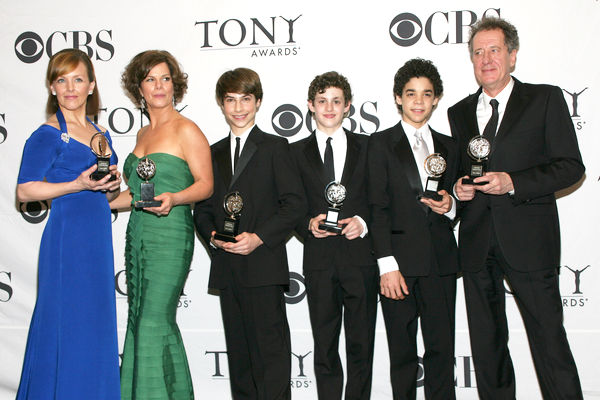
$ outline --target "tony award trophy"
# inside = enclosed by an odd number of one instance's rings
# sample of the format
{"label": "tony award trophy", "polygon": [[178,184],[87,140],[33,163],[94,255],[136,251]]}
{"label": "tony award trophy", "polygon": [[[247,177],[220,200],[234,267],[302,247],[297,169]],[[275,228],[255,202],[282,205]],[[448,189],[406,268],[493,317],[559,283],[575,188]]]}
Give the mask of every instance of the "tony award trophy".
{"label": "tony award trophy", "polygon": [[243,206],[243,200],[239,192],[233,192],[228,194],[224,197],[223,206],[224,210],[227,215],[224,219],[222,230],[218,231],[214,236],[214,239],[229,242],[236,242],[235,236],[238,236],[239,219]]}
{"label": "tony award trophy", "polygon": [[342,204],[346,197],[346,190],[344,186],[338,182],[333,181],[328,184],[325,189],[325,197],[328,203],[331,205],[328,209],[325,220],[319,224],[319,229],[340,234],[344,227],[338,225],[339,214],[342,206]]}
{"label": "tony award trophy", "polygon": [[425,158],[424,169],[428,176],[422,197],[429,198],[439,202],[444,197],[436,192],[438,192],[438,187],[441,177],[446,169],[446,160],[438,153],[434,153]]}
{"label": "tony award trophy", "polygon": [[469,178],[462,178],[462,184],[475,185],[484,185],[488,183],[487,181],[475,183],[472,179],[479,177],[484,176],[485,163],[491,151],[491,144],[486,138],[481,135],[472,138],[468,144],[467,149],[467,154],[475,161],[471,164],[471,168]]}
{"label": "tony award trophy", "polygon": [[[107,139],[102,132],[98,132],[92,136],[90,143],[91,151],[97,156],[97,168],[90,176],[91,179],[96,180],[100,180],[110,173],[109,169],[112,152]],[[111,174],[109,181],[116,180],[116,175]]]}
{"label": "tony award trophy", "polygon": [[163,201],[154,200],[155,192],[154,183],[148,182],[156,173],[156,164],[150,159],[146,157],[140,160],[136,168],[136,171],[139,177],[145,181],[140,184],[140,200],[135,202],[135,208],[156,207],[160,206]]}

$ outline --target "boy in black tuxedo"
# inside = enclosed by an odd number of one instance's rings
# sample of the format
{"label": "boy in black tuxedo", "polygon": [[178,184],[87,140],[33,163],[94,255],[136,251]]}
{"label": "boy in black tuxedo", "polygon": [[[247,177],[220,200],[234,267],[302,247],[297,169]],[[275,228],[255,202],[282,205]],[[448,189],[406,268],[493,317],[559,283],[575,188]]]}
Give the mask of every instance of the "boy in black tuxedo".
{"label": "boy in black tuxedo", "polygon": [[[436,68],[429,60],[411,59],[397,71],[394,80],[394,96],[402,119],[396,126],[370,136],[368,154],[369,176],[369,198],[372,214],[371,231],[376,256],[380,271],[381,304],[385,322],[389,347],[391,378],[394,399],[415,399],[418,364],[416,334],[420,318],[425,351],[423,358],[425,377],[424,391],[427,399],[454,400],[454,355],[456,276],[458,269],[456,241],[453,232],[453,221],[456,209],[455,202],[449,193],[455,178],[456,150],[454,140],[431,129],[428,122],[443,92],[442,81]],[[438,184],[440,200],[424,197],[428,176],[426,164],[431,162],[433,153],[439,154],[446,161],[446,169]]]}
{"label": "boy in black tuxedo", "polygon": [[[286,240],[300,218],[305,214],[306,206],[298,174],[290,158],[287,140],[261,131],[255,124],[255,116],[259,109],[263,93],[258,73],[245,68],[239,68],[222,74],[217,83],[216,98],[230,128],[228,136],[211,146],[214,177],[214,192],[211,198],[196,205],[194,214],[197,231],[213,250],[209,286],[219,290],[226,341],[232,394],[233,399],[290,399],[291,348],[289,328],[286,315],[284,291],[289,282],[289,274],[286,250]],[[231,216],[223,209],[227,198],[234,209],[240,197],[244,204],[236,217],[239,227],[232,241],[220,240],[216,232],[224,233],[224,220]],[[231,197],[236,192],[239,197]]]}
{"label": "boy in black tuxedo", "polygon": [[[308,204],[308,211],[295,229],[304,240],[303,268],[314,343],[314,364],[319,399],[333,400],[342,398],[344,377],[338,350],[343,314],[346,341],[347,377],[345,399],[370,399],[377,290],[377,270],[368,233],[369,210],[367,199],[366,164],[367,136],[352,133],[342,128],[342,123],[350,108],[352,97],[351,88],[346,78],[336,72],[328,72],[318,76],[311,82],[308,92],[308,105],[316,123],[316,129],[310,136],[291,145],[291,152],[299,171]],[[343,185],[345,196],[339,214],[339,222],[334,218],[328,231],[324,226],[329,205],[325,195],[326,187],[332,183]]]}

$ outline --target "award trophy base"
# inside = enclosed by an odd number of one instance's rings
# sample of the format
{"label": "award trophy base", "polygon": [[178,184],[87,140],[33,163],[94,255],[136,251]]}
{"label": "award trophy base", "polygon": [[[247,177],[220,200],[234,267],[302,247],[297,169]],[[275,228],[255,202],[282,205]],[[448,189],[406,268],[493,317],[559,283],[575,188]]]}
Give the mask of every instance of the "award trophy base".
{"label": "award trophy base", "polygon": [[431,191],[427,190],[419,197],[422,198],[427,198],[431,199],[435,201],[441,201],[443,198],[443,196],[434,191]]}
{"label": "award trophy base", "polygon": [[220,232],[215,233],[214,238],[217,240],[228,242],[238,242],[235,238],[238,234],[239,219],[237,220],[229,217],[224,219],[223,230]]}
{"label": "award trophy base", "polygon": [[439,179],[437,178],[428,177],[426,182],[425,189],[424,193],[419,197],[424,198],[422,197],[431,199],[435,201],[441,201],[443,198],[443,196],[437,193],[438,189],[439,181]]}
{"label": "award trophy base", "polygon": [[462,179],[461,182],[464,185],[470,185],[481,186],[485,185],[489,183],[488,181],[474,182],[473,180],[478,176],[473,176],[471,177]]}
{"label": "award trophy base", "polygon": [[[110,164],[110,158],[103,158],[97,157],[97,169],[90,176],[91,179],[97,181],[103,179],[106,175],[110,174],[109,168]],[[113,181],[116,180],[116,175],[111,174],[109,181]]]}
{"label": "award trophy base", "polygon": [[162,201],[154,200],[154,183],[142,182],[140,188],[141,193],[140,194],[140,200],[134,203],[135,208],[156,207],[160,206],[162,203]]}
{"label": "award trophy base", "polygon": [[483,164],[472,164],[471,167],[471,172],[469,178],[463,178],[461,182],[464,185],[473,185],[480,186],[485,185],[489,182],[487,181],[477,182],[477,183],[473,181],[475,177],[476,178],[479,177],[484,176],[484,171]]}
{"label": "award trophy base", "polygon": [[339,214],[340,210],[336,208],[330,207],[329,206],[327,215],[325,220],[319,224],[319,229],[338,234],[341,234],[343,227],[339,226],[337,220],[338,222]]}

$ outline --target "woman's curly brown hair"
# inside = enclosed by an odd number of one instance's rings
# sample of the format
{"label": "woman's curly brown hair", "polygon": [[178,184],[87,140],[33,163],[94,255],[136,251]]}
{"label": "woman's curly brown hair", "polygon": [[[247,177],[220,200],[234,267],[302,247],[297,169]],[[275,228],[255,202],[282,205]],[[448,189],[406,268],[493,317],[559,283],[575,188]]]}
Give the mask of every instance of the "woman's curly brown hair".
{"label": "woman's curly brown hair", "polygon": [[183,73],[182,69],[178,62],[168,51],[162,50],[149,50],[137,54],[129,63],[125,68],[121,78],[122,85],[128,95],[137,107],[140,107],[142,98],[140,91],[141,83],[147,76],[152,68],[161,63],[166,63],[170,72],[174,89],[174,99],[176,104],[180,102],[187,90],[187,74]]}

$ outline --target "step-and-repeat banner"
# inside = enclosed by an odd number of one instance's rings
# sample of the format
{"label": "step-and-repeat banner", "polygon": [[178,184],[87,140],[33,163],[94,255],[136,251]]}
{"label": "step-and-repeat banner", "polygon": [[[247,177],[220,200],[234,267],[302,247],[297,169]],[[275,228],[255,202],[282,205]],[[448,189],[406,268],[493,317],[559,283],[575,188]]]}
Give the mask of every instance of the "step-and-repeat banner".
{"label": "step-and-repeat banner", "polygon": [[[587,171],[583,181],[558,196],[562,238],[561,285],[565,324],[587,398],[600,398],[600,290],[600,258],[598,249],[600,180],[600,119],[598,115],[600,82],[598,46],[600,9],[599,0],[547,1],[538,0],[393,2],[323,1],[161,1],[129,2],[113,0],[98,2],[51,1],[21,2],[2,0],[0,10],[0,303],[0,399],[13,399],[19,380],[28,327],[36,295],[37,258],[41,234],[50,212],[47,201],[19,204],[15,199],[16,179],[25,140],[45,119],[45,72],[49,56],[66,47],[80,48],[90,55],[95,66],[103,107],[97,121],[110,130],[121,163],[133,148],[137,130],[148,122],[126,97],[120,85],[120,74],[133,55],[148,49],[166,49],[175,56],[189,75],[189,90],[179,108],[182,114],[196,122],[212,144],[229,132],[214,96],[215,82],[224,71],[244,65],[260,73],[265,94],[256,122],[262,129],[287,138],[291,143],[308,135],[313,126],[306,104],[308,85],[315,75],[334,69],[348,77],[354,93],[353,107],[344,127],[367,135],[395,124],[398,118],[392,92],[394,72],[408,59],[421,56],[436,63],[444,82],[444,95],[430,123],[435,129],[450,134],[445,110],[477,88],[467,50],[469,25],[485,15],[506,17],[519,28],[521,46],[514,75],[524,82],[551,83],[561,87],[572,118]],[[189,277],[179,304],[177,319],[185,341],[196,393],[203,398],[230,399],[226,351],[218,299],[207,291],[209,259],[201,242],[197,243]],[[316,399],[311,333],[302,272],[302,244],[294,238],[289,240],[290,288],[286,298],[292,337],[292,386],[294,399]],[[541,399],[522,322],[513,298],[507,288],[507,310],[510,329],[510,349],[515,363],[518,399]],[[477,399],[462,287],[459,279],[456,332],[456,391],[459,399]],[[125,230],[129,213],[113,213],[113,225],[116,293],[120,345],[124,336],[127,308],[124,262]],[[388,352],[382,315],[378,318],[372,399],[391,399]]]}

